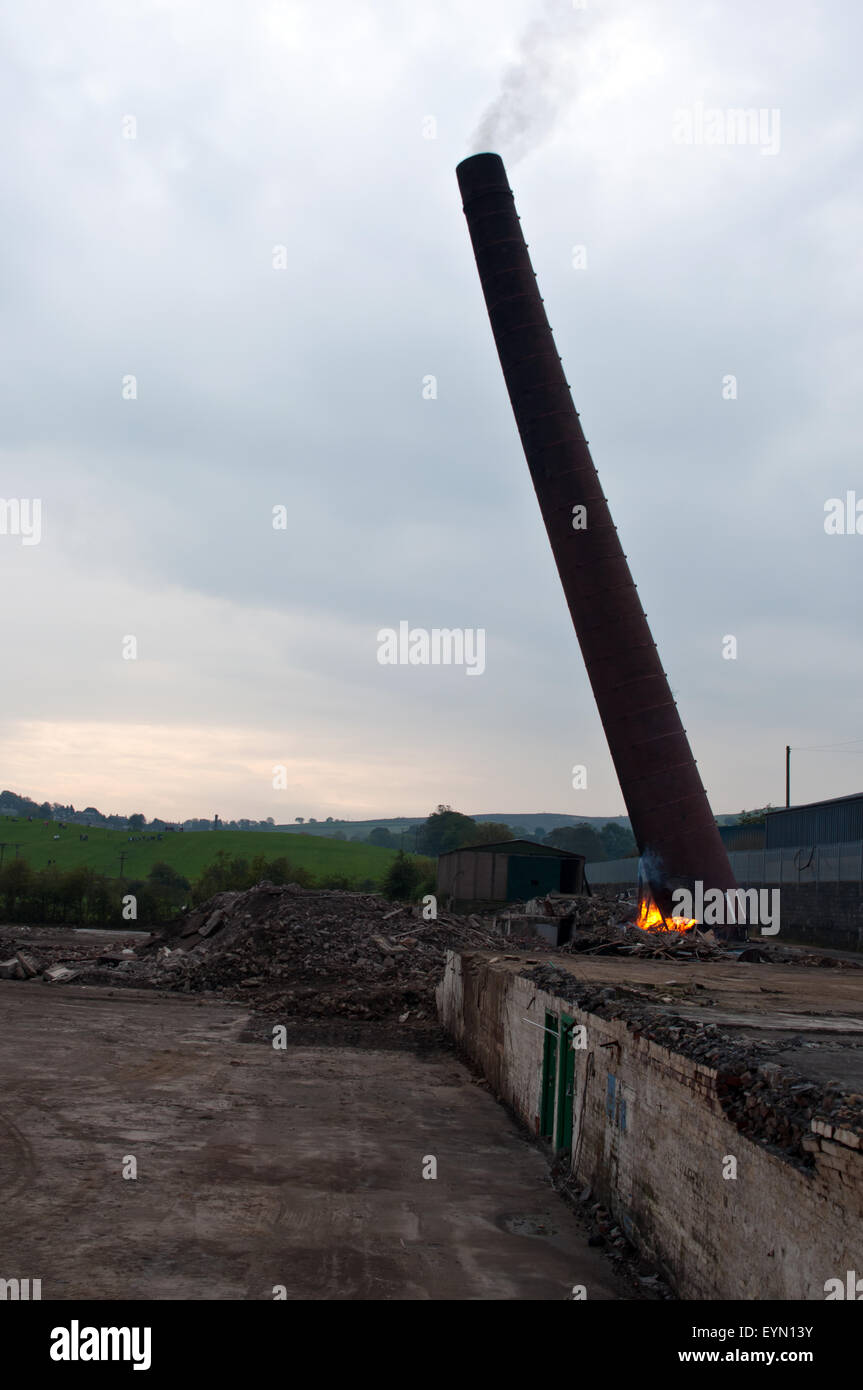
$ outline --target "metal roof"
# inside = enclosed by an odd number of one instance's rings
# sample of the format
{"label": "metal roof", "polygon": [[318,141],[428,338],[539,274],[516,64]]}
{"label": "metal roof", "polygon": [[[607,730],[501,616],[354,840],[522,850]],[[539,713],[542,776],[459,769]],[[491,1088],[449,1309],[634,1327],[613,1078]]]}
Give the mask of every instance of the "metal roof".
{"label": "metal roof", "polygon": [[854,794],[807,803],[795,804],[789,807],[775,807],[765,813],[768,817],[796,811],[802,811],[854,802],[863,800],[863,792]]}
{"label": "metal roof", "polygon": [[797,845],[831,844],[863,840],[863,795],[858,794],[834,799],[777,809],[765,817],[765,842],[767,850]]}
{"label": "metal roof", "polygon": [[481,852],[528,853],[535,856],[586,860],[584,855],[524,839],[514,839],[500,842],[463,845],[442,853],[439,858],[445,857],[450,854],[469,852]]}

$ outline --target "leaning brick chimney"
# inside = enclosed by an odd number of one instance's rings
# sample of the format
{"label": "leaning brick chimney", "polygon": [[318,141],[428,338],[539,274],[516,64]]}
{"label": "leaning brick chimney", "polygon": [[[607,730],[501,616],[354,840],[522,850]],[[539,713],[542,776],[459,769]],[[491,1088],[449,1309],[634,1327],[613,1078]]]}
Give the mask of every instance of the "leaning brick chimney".
{"label": "leaning brick chimney", "polygon": [[[464,160],[456,172],[495,342],[530,472],[647,879],[659,910],[669,916],[671,884],[702,879],[706,890],[735,888],[734,877],[590,454],[546,316],[501,158],[486,152]],[[574,508],[586,508],[585,529],[574,529]]]}

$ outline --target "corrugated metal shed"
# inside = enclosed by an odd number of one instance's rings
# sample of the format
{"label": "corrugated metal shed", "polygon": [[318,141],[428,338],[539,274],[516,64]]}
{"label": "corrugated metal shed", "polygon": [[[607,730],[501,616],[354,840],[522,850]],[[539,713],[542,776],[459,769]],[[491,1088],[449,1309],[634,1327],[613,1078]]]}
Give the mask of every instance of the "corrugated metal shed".
{"label": "corrugated metal shed", "polygon": [[769,812],[766,818],[766,849],[776,849],[791,846],[812,846],[822,844],[833,844],[863,840],[863,793]]}
{"label": "corrugated metal shed", "polygon": [[759,850],[765,848],[765,837],[766,833],[764,824],[746,824],[742,825],[728,825],[719,827],[720,836],[729,852]]}
{"label": "corrugated metal shed", "polygon": [[551,892],[583,892],[585,856],[524,840],[511,840],[496,843],[471,846],[446,852],[438,858],[437,890],[439,895],[458,909],[478,904],[523,901]]}

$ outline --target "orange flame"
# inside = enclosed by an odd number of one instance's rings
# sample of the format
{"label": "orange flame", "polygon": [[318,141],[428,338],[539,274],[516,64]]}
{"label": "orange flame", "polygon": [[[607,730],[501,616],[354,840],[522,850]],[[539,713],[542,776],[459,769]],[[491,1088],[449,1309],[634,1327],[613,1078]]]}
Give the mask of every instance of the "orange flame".
{"label": "orange flame", "polygon": [[643,930],[657,932],[685,932],[691,930],[697,925],[696,920],[672,916],[665,919],[650,895],[646,895],[640,902],[636,926]]}

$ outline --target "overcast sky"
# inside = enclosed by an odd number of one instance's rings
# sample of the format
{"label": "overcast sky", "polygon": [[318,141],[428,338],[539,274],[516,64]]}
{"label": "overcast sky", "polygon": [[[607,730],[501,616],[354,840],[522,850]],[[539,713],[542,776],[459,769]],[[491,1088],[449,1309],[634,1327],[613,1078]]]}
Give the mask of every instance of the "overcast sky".
{"label": "overcast sky", "polygon": [[[505,393],[464,221],[453,167],[492,129],[506,161],[543,296],[596,463],[715,812],[784,800],[784,744],[810,748],[861,738],[863,535],[826,535],[824,502],[863,489],[861,82],[862,11],[851,1],[589,0],[587,9],[538,1],[291,0],[17,0],[2,17],[1,497],[42,500],[42,539],[2,534],[0,783],[37,798],[176,817],[424,815],[440,800],[464,810],[620,814],[624,809]],[[485,630],[487,668],[379,665],[377,633],[399,624]],[[861,790],[863,740],[854,748],[794,754],[795,802]],[[732,145],[682,140],[680,118],[697,106],[767,112],[770,142]],[[573,764],[587,766],[587,789],[571,788]],[[737,659],[723,659],[725,636],[737,637]]]}

